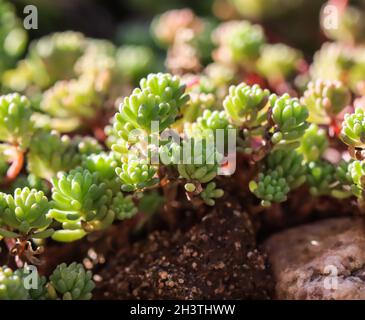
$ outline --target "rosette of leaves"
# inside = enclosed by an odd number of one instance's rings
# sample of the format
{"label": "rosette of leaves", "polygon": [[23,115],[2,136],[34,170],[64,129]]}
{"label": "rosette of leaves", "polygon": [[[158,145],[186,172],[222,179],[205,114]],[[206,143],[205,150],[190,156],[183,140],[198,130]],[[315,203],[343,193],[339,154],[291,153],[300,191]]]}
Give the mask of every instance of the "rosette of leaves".
{"label": "rosette of leaves", "polygon": [[1,222],[4,227],[0,229],[0,236],[8,238],[13,238],[26,237],[38,239],[47,238],[53,234],[53,229],[48,228],[53,220],[48,215],[50,204],[47,198],[42,191],[38,191],[33,189],[26,188],[21,189],[19,188],[14,191],[14,195],[2,193],[0,193],[0,218]]}
{"label": "rosette of leaves", "polygon": [[116,219],[121,220],[128,219],[134,216],[138,211],[138,210],[134,202],[132,196],[128,195],[124,195],[123,193],[119,192],[113,197],[112,201],[112,205],[114,212],[115,210],[115,215]]}
{"label": "rosette of leaves", "polygon": [[258,72],[263,76],[273,83],[277,81],[282,81],[286,79],[290,76],[294,74],[298,67],[299,62],[302,58],[301,52],[284,44],[267,44],[262,48],[261,52],[256,64]]}
{"label": "rosette of leaves", "polygon": [[295,146],[298,144],[298,140],[302,137],[309,125],[307,121],[308,115],[308,110],[306,106],[302,105],[297,98],[292,98],[287,94],[282,95],[284,96],[279,97],[273,94],[269,97],[271,110],[270,115],[270,120],[273,125],[271,129],[272,133],[271,142],[278,147]]}
{"label": "rosette of leaves", "polygon": [[194,137],[196,134],[202,138],[213,137],[216,139],[219,136],[226,140],[228,137],[228,129],[234,129],[233,125],[230,124],[227,115],[225,111],[217,111],[205,110],[202,116],[197,119],[193,126]]}
{"label": "rosette of leaves", "polygon": [[217,187],[215,182],[209,182],[204,188],[200,195],[200,196],[205,203],[210,206],[214,206],[215,204],[216,199],[217,199],[221,198],[224,194],[224,192],[222,189],[218,188]]}
{"label": "rosette of leaves", "polygon": [[0,141],[8,143],[14,146],[20,147],[21,149],[25,149],[28,147],[33,130],[34,125],[31,119],[32,112],[29,100],[24,96],[18,94],[18,93],[9,94],[0,96]]}
{"label": "rosette of leaves", "polygon": [[[85,121],[90,121],[94,119],[102,106],[104,96],[104,92],[99,87],[94,75],[84,74],[77,79],[66,80],[57,82],[54,86],[45,91],[40,102],[40,109],[52,117],[58,119],[58,125],[57,130],[65,132],[70,131],[69,122],[75,123],[73,129],[83,125]],[[66,123],[62,127],[62,121]]]}
{"label": "rosette of leaves", "polygon": [[103,70],[107,72],[112,72],[113,69],[116,69],[116,63],[115,58],[117,50],[115,46],[111,41],[103,39],[92,39],[88,38],[85,45],[85,49],[83,55],[78,59],[74,65],[74,70],[77,75],[80,76],[84,74],[93,73]]}
{"label": "rosette of leaves", "polygon": [[102,181],[106,183],[109,189],[113,190],[113,192],[117,192],[121,189],[121,184],[116,174],[115,170],[118,165],[118,160],[117,162],[116,155],[112,152],[109,153],[103,152],[95,154],[91,154],[83,158],[82,167],[88,170],[92,173],[95,172],[99,174]]}
{"label": "rosette of leaves", "polygon": [[283,176],[282,168],[277,170],[270,170],[264,173],[259,173],[257,181],[252,180],[249,184],[249,188],[252,193],[261,200],[261,205],[265,207],[271,206],[272,202],[278,203],[283,202],[287,200],[287,195],[290,190],[290,188],[286,180]]}
{"label": "rosette of leaves", "polygon": [[307,164],[308,170],[307,176],[306,178],[310,193],[315,196],[328,195],[332,195],[333,187],[336,182],[335,173],[336,169],[332,164],[325,161],[312,161]]}
{"label": "rosette of leaves", "polygon": [[93,137],[89,136],[84,136],[76,135],[71,138],[72,145],[76,147],[78,152],[83,156],[89,155],[95,153],[100,153],[103,149],[102,145]]}
{"label": "rosette of leaves", "polygon": [[277,170],[281,168],[283,172],[283,176],[288,183],[291,189],[295,189],[302,185],[305,181],[305,177],[306,169],[304,165],[304,160],[302,155],[295,150],[285,151],[287,150],[276,150],[269,155],[267,159],[267,168],[273,170]]}
{"label": "rosette of leaves", "polygon": [[149,163],[148,159],[139,159],[136,157],[131,156],[127,161],[115,169],[116,174],[117,174],[121,181],[122,185],[121,187],[122,191],[129,192],[140,190],[151,187],[155,185],[159,182],[159,179],[155,177],[157,170],[157,168]]}
{"label": "rosette of leaves", "polygon": [[337,164],[336,169],[336,174],[335,172],[336,180],[343,186],[349,186],[351,185],[353,180],[352,179],[350,169],[349,170],[351,163],[352,165],[353,160],[345,161],[346,160],[342,160]]}
{"label": "rosette of leaves", "polygon": [[353,63],[352,53],[348,51],[348,49],[340,43],[327,43],[329,42],[323,44],[319,51],[314,54],[313,62],[310,67],[310,74],[313,80],[341,80],[345,78],[345,73],[349,70]]}
{"label": "rosette of leaves", "polygon": [[306,180],[306,168],[304,164],[303,156],[294,150],[280,150],[273,151],[267,158],[264,170],[259,173],[257,181],[252,180],[249,184],[250,191],[263,201],[260,203],[264,206],[270,206],[272,202],[282,202],[286,200],[289,192],[301,186]]}
{"label": "rosette of leaves", "polygon": [[15,69],[9,70],[4,73],[3,82],[5,87],[11,91],[17,91],[33,93],[38,93],[54,84],[57,81],[70,79],[75,76],[74,67],[75,62],[80,58],[83,53],[85,48],[86,40],[81,33],[70,31],[66,31],[49,35],[33,41],[30,45],[28,53],[25,59],[19,61]]}
{"label": "rosette of leaves", "polygon": [[25,48],[27,41],[27,35],[26,31],[22,27],[21,21],[16,16],[15,9],[11,3],[7,1],[1,0],[0,3],[0,20],[2,21],[0,29],[0,70],[0,74],[7,69],[13,65],[16,60],[23,52]]}
{"label": "rosette of leaves", "polygon": [[158,61],[156,56],[152,49],[148,47],[144,46],[139,46],[127,45],[119,47],[116,54],[116,63],[121,72],[124,77],[134,83],[143,77],[144,77],[150,73],[155,71],[158,65]]}
{"label": "rosette of leaves", "polygon": [[231,86],[229,89],[229,93],[224,100],[223,103],[224,108],[231,122],[236,125],[248,128],[259,126],[267,119],[267,113],[264,109],[268,101],[270,93],[267,89],[262,89],[257,85],[250,86],[244,83],[242,83],[237,86]]}
{"label": "rosette of leaves", "polygon": [[266,40],[264,33],[260,25],[254,25],[247,21],[241,21],[235,24],[227,35],[227,44],[233,61],[234,63],[247,65],[251,62],[256,60],[259,56],[262,48]]}
{"label": "rosette of leaves", "polygon": [[115,213],[109,208],[113,194],[112,190],[107,188],[107,184],[100,179],[100,175],[96,172],[91,173],[88,169],[78,168],[66,173],[61,173],[58,177],[52,178],[52,183],[53,187],[52,192],[52,208],[49,212],[49,216],[62,224],[63,229],[55,232],[52,237],[57,241],[66,242],[73,241],[82,238],[88,232],[106,227],[112,223],[114,219]]}
{"label": "rosette of leaves", "polygon": [[302,103],[307,106],[309,113],[308,121],[317,124],[330,124],[332,119],[333,119],[350,103],[351,95],[348,89],[340,81],[332,80],[317,80],[317,81],[309,83],[301,99]]}
{"label": "rosette of leaves", "polygon": [[171,10],[159,15],[154,18],[151,24],[151,32],[157,44],[162,47],[165,48],[173,44],[175,40],[176,36],[181,30],[186,29],[190,29],[194,31],[199,31],[202,27],[202,22],[200,18],[195,15],[191,9],[179,9],[175,10]]}
{"label": "rosette of leaves", "polygon": [[181,107],[187,103],[189,99],[189,94],[185,93],[186,85],[182,83],[180,78],[167,73],[159,73],[155,74],[151,73],[147,77],[140,80],[140,89],[145,90],[159,98],[161,102],[168,103],[170,104],[172,108],[181,109]]}
{"label": "rosette of leaves", "polygon": [[298,150],[304,157],[306,161],[310,162],[311,161],[316,161],[320,159],[323,153],[327,148],[329,144],[326,131],[324,129],[320,128],[315,124],[311,124],[302,137],[300,141],[300,146]]}
{"label": "rosette of leaves", "polygon": [[[38,177],[40,177],[49,181],[60,171],[67,171],[76,167],[81,164],[81,154],[77,147],[69,137],[65,135],[61,137],[56,131],[49,132],[44,130],[39,130],[34,134],[27,156],[27,167],[28,171],[34,174]],[[84,143],[83,146],[85,148]]]}
{"label": "rosette of leaves", "polygon": [[63,263],[57,266],[53,273],[49,276],[50,281],[48,285],[48,294],[51,299],[74,300],[90,300],[92,297],[92,290],[94,289],[95,285],[92,279],[92,275],[91,271],[86,271],[82,265],[74,262],[69,265]]}
{"label": "rosette of leaves", "polygon": [[356,108],[354,113],[345,115],[340,136],[341,140],[351,148],[355,148],[364,149],[365,147],[365,111],[361,108]]}
{"label": "rosette of leaves", "polygon": [[355,196],[362,200],[364,199],[365,177],[365,163],[361,161],[355,161],[351,162],[348,167],[348,174],[352,181],[351,190]]}
{"label": "rosette of leaves", "polygon": [[352,181],[351,176],[348,169],[351,162],[347,162],[343,160],[337,164],[333,164],[327,161],[323,160],[309,162],[307,165],[308,168],[306,180],[311,194],[316,196],[327,195],[340,199],[348,198],[352,195],[350,185],[351,187]]}
{"label": "rosette of leaves", "polygon": [[189,100],[189,96],[185,93],[185,85],[182,85],[179,78],[168,74],[150,74],[147,78],[143,78],[140,82],[140,88],[136,88],[129,97],[124,98],[123,103],[120,104],[119,111],[115,116],[114,125],[114,129],[118,136],[127,141],[132,130],[137,129],[141,129],[147,133],[151,133],[151,124],[153,120],[159,124],[159,132],[161,132],[173,123],[180,111],[180,108]]}
{"label": "rosette of leaves", "polygon": [[25,300],[29,299],[29,294],[24,285],[22,277],[18,274],[13,272],[10,268],[6,266],[2,266],[0,269],[0,300]]}
{"label": "rosette of leaves", "polygon": [[[69,79],[75,76],[73,67],[75,63],[81,56],[84,52],[86,43],[86,39],[81,33],[69,31],[52,34],[36,40],[31,43],[27,59],[40,69],[33,71],[44,76],[44,84],[43,88],[53,84],[58,80]],[[34,74],[34,78],[39,75]]]}

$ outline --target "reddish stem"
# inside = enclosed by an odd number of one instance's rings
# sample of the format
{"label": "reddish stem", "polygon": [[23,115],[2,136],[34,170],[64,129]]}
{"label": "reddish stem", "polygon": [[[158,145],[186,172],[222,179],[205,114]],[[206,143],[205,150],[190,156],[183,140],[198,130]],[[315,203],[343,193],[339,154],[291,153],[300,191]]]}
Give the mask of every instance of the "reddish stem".
{"label": "reddish stem", "polygon": [[105,129],[100,126],[99,126],[96,125],[92,127],[93,133],[93,134],[98,141],[103,142],[106,140],[106,135],[104,131],[104,130]]}
{"label": "reddish stem", "polygon": [[18,149],[19,148],[14,147],[11,153],[11,164],[7,171],[5,179],[5,184],[7,185],[16,179],[23,167],[24,161],[24,153]]}

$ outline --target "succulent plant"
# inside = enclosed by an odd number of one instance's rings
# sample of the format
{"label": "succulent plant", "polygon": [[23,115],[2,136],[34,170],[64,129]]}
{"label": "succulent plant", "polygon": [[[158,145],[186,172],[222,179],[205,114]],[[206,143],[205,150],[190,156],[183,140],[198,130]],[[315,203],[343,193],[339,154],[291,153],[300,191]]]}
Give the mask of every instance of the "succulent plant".
{"label": "succulent plant", "polygon": [[49,294],[50,298],[56,299],[58,298],[64,300],[90,300],[92,296],[91,291],[94,289],[95,285],[92,279],[92,275],[91,271],[85,271],[84,267],[80,264],[72,263],[68,266],[64,263],[57,266],[49,278],[50,282],[48,289]]}
{"label": "succulent plant", "polygon": [[143,46],[134,46],[130,45],[128,46],[123,46],[118,49],[116,55],[116,63],[122,74],[128,79],[132,79],[133,82],[137,81],[152,72],[156,71],[158,64],[157,58],[151,48]]}
{"label": "succulent plant", "polygon": [[181,107],[186,103],[189,98],[184,92],[186,87],[181,84],[179,79],[170,75],[169,74],[150,74],[147,78],[143,78],[140,82],[141,89],[138,88],[134,90],[131,96],[125,98],[119,109],[119,113],[115,115],[114,129],[118,136],[128,141],[130,132],[134,129],[141,129],[150,133],[152,120],[158,122],[160,133],[174,122],[179,113]]}
{"label": "succulent plant", "polygon": [[15,146],[18,146],[24,149],[28,147],[34,124],[30,118],[32,113],[29,100],[27,98],[16,93],[0,96],[0,141],[9,143]]}
{"label": "succulent plant", "polygon": [[0,229],[1,236],[13,238],[23,236],[29,236],[33,238],[41,238],[48,237],[53,234],[53,230],[48,228],[53,220],[48,216],[48,212],[51,206],[47,198],[42,191],[26,188],[21,189],[19,188],[14,191],[14,195],[1,193],[0,198],[1,207],[0,218],[2,225],[6,227],[6,229]]}
{"label": "succulent plant", "polygon": [[224,108],[231,122],[239,126],[252,127],[263,124],[261,123],[266,120],[266,113],[261,114],[259,113],[265,106],[267,104],[270,93],[267,89],[262,89],[257,85],[249,86],[242,82],[239,86],[230,86],[229,93],[223,103]]}
{"label": "succulent plant", "polygon": [[290,188],[285,178],[282,176],[283,174],[282,170],[276,170],[265,173],[259,173],[257,182],[253,180],[249,182],[249,188],[252,193],[261,200],[261,205],[265,207],[270,206],[274,202],[280,203],[287,199],[287,195],[290,190]]}
{"label": "succulent plant", "polygon": [[[207,213],[226,194],[228,204],[230,196],[243,198],[248,210],[262,212],[258,203],[265,207],[275,204],[276,209],[296,208],[303,201],[292,201],[287,205],[282,203],[288,199],[302,196],[308,203],[303,210],[317,206],[320,200],[333,198],[344,207],[357,197],[359,212],[365,212],[365,110],[365,47],[355,42],[361,41],[361,22],[346,21],[347,10],[341,18],[345,23],[334,37],[341,41],[323,44],[307,70],[308,57],[298,50],[281,43],[276,43],[272,33],[268,44],[262,27],[246,21],[229,21],[232,3],[241,15],[258,18],[277,17],[305,2],[289,0],[232,0],[215,2],[213,9],[227,15],[222,23],[209,18],[200,18],[188,9],[170,11],[155,18],[150,29],[160,48],[158,52],[131,34],[127,43],[118,48],[112,41],[88,38],[76,31],[52,34],[32,42],[26,55],[12,69],[22,45],[14,44],[14,55],[7,59],[9,46],[6,33],[13,33],[7,26],[0,25],[0,70],[2,95],[0,100],[0,236],[17,264],[42,263],[36,256],[49,246],[48,238],[61,242],[72,242],[87,236],[90,241],[104,236],[108,227],[115,222],[133,232],[141,230],[154,219],[154,214],[163,213],[167,223],[175,224],[175,209]],[[49,279],[38,275],[39,288],[27,290],[21,286],[26,274],[25,269],[12,270],[0,266],[0,299],[90,299],[94,286],[91,273],[79,264],[59,265]],[[166,48],[165,68],[171,73],[150,73],[163,69],[159,62]],[[11,11],[0,2],[0,20]],[[232,175],[235,168],[237,173],[228,179],[220,175]],[[289,15],[282,19],[289,26]],[[122,221],[136,216],[129,224]],[[237,149],[230,150],[231,142]],[[271,21],[274,26],[281,21]],[[18,29],[18,21],[13,26]]]}
{"label": "succulent plant", "polygon": [[308,163],[308,168],[307,181],[309,188],[310,193],[315,196],[327,195],[331,195],[332,189],[333,189],[332,185],[336,182],[335,175],[335,168],[332,164],[322,161],[313,161]]}
{"label": "succulent plant", "polygon": [[277,202],[279,203],[285,201],[289,192],[301,186],[306,180],[306,169],[304,165],[304,160],[302,156],[294,150],[287,151],[278,149],[280,150],[273,151],[267,158],[264,170],[259,173],[257,180],[250,181],[249,185],[250,191],[263,201],[260,203],[264,206],[270,206],[272,202]]}
{"label": "succulent plant", "polygon": [[205,110],[202,116],[197,119],[193,126],[192,131],[195,137],[199,137],[204,138],[212,137],[215,139],[221,139],[219,138],[228,139],[228,129],[235,129],[229,122],[227,115],[225,111],[217,111]]}
{"label": "succulent plant", "polygon": [[309,125],[307,121],[308,115],[308,110],[306,106],[302,105],[297,98],[292,98],[287,94],[282,95],[284,96],[279,97],[275,95],[271,95],[269,100],[271,108],[271,120],[274,125],[274,131],[271,140],[274,144],[286,144],[295,142],[301,138]]}
{"label": "succulent plant", "polygon": [[309,116],[308,121],[318,124],[329,124],[333,118],[337,115],[349,104],[351,96],[349,91],[341,82],[326,80],[328,81],[316,80],[318,81],[308,83],[307,89],[304,93],[301,102],[306,105],[309,111]]}
{"label": "succulent plant", "polygon": [[349,146],[353,148],[357,148],[364,149],[365,147],[365,114],[363,109],[357,108],[354,113],[350,114],[346,114],[342,126],[341,134],[340,136],[341,140]]}
{"label": "succulent plant", "polygon": [[149,164],[147,160],[141,160],[134,158],[128,160],[128,162],[123,164],[115,169],[116,174],[118,175],[122,183],[122,190],[128,192],[139,190],[150,187],[159,182],[158,178],[155,178],[156,172],[157,172],[155,167]]}
{"label": "succulent plant", "polygon": [[29,294],[27,290],[26,290],[24,286],[22,277],[18,274],[13,272],[11,269],[6,266],[2,266],[0,269],[0,300],[26,300],[29,298]]}
{"label": "succulent plant", "polygon": [[[47,280],[45,276],[40,276],[37,271],[36,278],[36,283],[31,283],[31,288],[27,290],[29,295],[28,299],[33,300],[43,300],[47,299],[47,291],[46,286]],[[19,276],[22,281],[22,286],[25,287],[26,278],[33,272],[28,266],[24,266],[23,268],[18,268],[20,269],[15,270],[13,274]],[[34,281],[34,279],[31,280]]]}
{"label": "succulent plant", "polygon": [[[76,32],[68,31],[66,32],[55,33],[49,36],[44,37],[31,43],[30,47],[29,58],[32,62],[31,63],[39,67],[38,72],[44,75],[44,86],[53,85],[57,80],[70,79],[74,74],[73,66],[77,60],[85,50],[86,40],[82,34]],[[39,76],[35,74],[34,77]]]}
{"label": "succulent plant", "polygon": [[239,64],[244,63],[244,64],[253,61],[259,57],[261,48],[265,42],[265,36],[262,29],[260,25],[253,25],[246,21],[241,21],[235,25],[229,33],[227,39],[228,45],[232,58],[234,62]]}
{"label": "succulent plant", "polygon": [[298,150],[304,157],[308,162],[313,161],[319,160],[328,146],[329,144],[327,134],[324,129],[320,128],[315,124],[311,124],[302,137],[300,146]]}
{"label": "succulent plant", "polygon": [[207,184],[207,185],[201,193],[200,197],[201,197],[206,204],[210,206],[214,206],[215,204],[216,199],[220,198],[224,195],[224,191],[222,189],[218,189],[216,188],[216,184],[215,182],[211,182]]}
{"label": "succulent plant", "polygon": [[189,29],[196,30],[201,28],[201,23],[200,19],[194,14],[192,10],[188,9],[179,9],[177,10],[171,10],[164,13],[155,17],[151,25],[152,34],[157,43],[158,44],[163,47],[167,47],[173,43],[177,34],[184,29]]}
{"label": "succulent plant", "polygon": [[114,218],[114,213],[108,207],[113,195],[112,190],[108,189],[106,183],[101,180],[98,172],[91,173],[88,169],[77,168],[72,170],[67,173],[63,173],[58,177],[52,179],[53,188],[52,193],[53,205],[48,215],[62,224],[63,230],[57,230],[53,235],[54,240],[67,242],[85,236],[87,232],[96,229],[107,224],[111,224]]}
{"label": "succulent plant", "polygon": [[348,167],[349,178],[350,177],[352,181],[351,190],[356,197],[364,199],[364,191],[365,183],[364,185],[365,175],[365,163],[360,161],[353,161]]}
{"label": "succulent plant", "polygon": [[60,171],[66,171],[74,168],[81,163],[81,154],[79,149],[75,143],[67,136],[61,136],[55,131],[51,132],[40,130],[32,137],[31,143],[27,157],[27,168],[29,172],[34,174],[38,177],[45,179],[49,181]]}
{"label": "succulent plant", "polygon": [[297,68],[302,57],[301,52],[295,49],[290,47],[283,44],[268,45],[263,46],[259,59],[256,61],[258,72],[270,81],[274,82],[277,81],[281,81],[294,74]]}
{"label": "succulent plant", "polygon": [[15,13],[15,9],[11,3],[7,1],[1,0],[0,3],[0,19],[2,22],[0,30],[0,55],[1,59],[0,66],[0,75],[7,69],[11,67],[23,52],[26,46],[27,42],[27,33],[22,27],[21,21],[17,18]]}

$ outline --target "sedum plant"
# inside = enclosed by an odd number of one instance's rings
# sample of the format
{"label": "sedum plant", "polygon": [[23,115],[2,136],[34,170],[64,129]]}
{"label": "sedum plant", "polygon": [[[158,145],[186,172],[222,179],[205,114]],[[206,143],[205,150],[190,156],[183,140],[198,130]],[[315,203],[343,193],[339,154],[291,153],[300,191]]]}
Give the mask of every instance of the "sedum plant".
{"label": "sedum plant", "polygon": [[[92,279],[92,275],[90,271],[86,271],[81,264],[71,263],[69,266],[63,263],[58,265],[48,279],[43,276],[36,275],[36,283],[28,283],[30,279],[27,279],[33,271],[26,266],[15,271],[6,266],[0,267],[0,300],[86,300],[90,300],[92,296],[91,291],[94,289],[95,285]],[[30,289],[26,287],[30,285]]]}
{"label": "sedum plant", "polygon": [[94,289],[95,285],[92,279],[92,275],[90,271],[85,271],[84,267],[80,264],[73,263],[67,266],[64,262],[63,264],[57,266],[57,267],[49,277],[50,281],[47,288],[48,294],[51,299],[74,300],[90,300],[92,295],[91,292]]}
{"label": "sedum plant", "polygon": [[318,80],[308,84],[306,91],[305,91],[301,100],[303,104],[306,104],[309,110],[309,121],[318,124],[329,124],[350,102],[350,92],[340,81],[329,81]]}
{"label": "sedum plant", "polygon": [[350,147],[355,148],[364,149],[365,145],[365,117],[364,110],[358,107],[353,114],[346,114],[343,123],[340,139]]}
{"label": "sedum plant", "polygon": [[[135,45],[116,47],[111,41],[92,39],[75,32],[58,33],[33,41],[26,56],[2,75],[2,94],[0,100],[0,239],[19,265],[17,270],[0,267],[0,299],[90,299],[94,285],[91,274],[80,263],[60,264],[49,278],[39,277],[40,288],[34,291],[25,290],[21,283],[26,274],[23,268],[29,263],[41,264],[43,250],[51,242],[92,241],[105,235],[112,224],[123,224],[125,219],[130,219],[131,232],[144,226],[158,212],[167,224],[174,220],[177,209],[202,213],[229,200],[231,194],[240,196],[243,208],[260,212],[274,205],[286,209],[285,202],[308,193],[310,204],[317,204],[325,197],[351,202],[356,197],[361,212],[365,212],[365,167],[364,74],[363,48],[359,46],[348,47],[340,43],[324,44],[307,70],[303,53],[284,44],[267,43],[264,29],[247,21],[228,21],[215,26],[189,10],[178,10],[161,15],[154,20],[151,30],[159,46],[167,49],[167,72],[151,73],[157,65],[157,58],[152,49]],[[181,58],[188,66],[191,59],[199,68],[174,65]],[[263,5],[241,0],[250,6],[251,13]],[[239,0],[232,2],[241,9]]]}
{"label": "sedum plant", "polygon": [[2,266],[0,269],[0,300],[25,300],[29,298],[29,293],[25,288],[23,284],[22,277],[6,266]]}
{"label": "sedum plant", "polygon": [[42,191],[26,188],[21,189],[19,188],[14,191],[14,195],[0,193],[1,209],[0,218],[2,223],[7,229],[0,229],[0,235],[3,237],[17,238],[21,237],[42,238],[48,237],[53,234],[53,229],[48,228],[52,221],[47,215],[50,208],[49,201]]}

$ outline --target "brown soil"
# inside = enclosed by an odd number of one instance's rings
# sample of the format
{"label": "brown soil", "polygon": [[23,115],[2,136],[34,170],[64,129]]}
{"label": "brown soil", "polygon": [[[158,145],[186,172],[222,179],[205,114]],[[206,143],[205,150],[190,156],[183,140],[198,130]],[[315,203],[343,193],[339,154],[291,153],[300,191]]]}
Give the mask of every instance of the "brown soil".
{"label": "brown soil", "polygon": [[187,231],[155,231],[149,234],[148,238],[137,242],[119,251],[100,273],[101,279],[94,295],[94,299],[269,299],[273,291],[273,282],[265,264],[265,257],[257,250],[255,232],[249,216],[239,207],[228,202],[224,202],[203,217],[202,221],[194,225]]}

